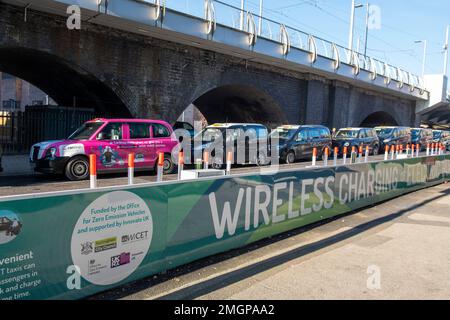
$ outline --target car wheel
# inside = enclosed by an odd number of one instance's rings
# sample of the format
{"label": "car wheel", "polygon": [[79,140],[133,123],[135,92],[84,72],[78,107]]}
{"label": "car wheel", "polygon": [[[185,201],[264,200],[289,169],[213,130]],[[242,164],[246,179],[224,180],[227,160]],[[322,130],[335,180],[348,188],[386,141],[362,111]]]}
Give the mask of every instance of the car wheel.
{"label": "car wheel", "polygon": [[379,146],[377,145],[376,144],[373,148],[372,154],[375,156],[377,156],[379,153]]}
{"label": "car wheel", "polygon": [[66,166],[65,171],[65,175],[69,180],[74,181],[78,181],[87,179],[89,176],[89,163],[87,158],[83,157],[75,157],[71,159],[70,159]]}
{"label": "car wheel", "polygon": [[164,155],[163,168],[163,173],[166,174],[171,174],[175,172],[175,167],[176,167],[173,161],[172,160],[171,155],[167,154]]}
{"label": "car wheel", "polygon": [[289,151],[286,157],[286,164],[291,164],[295,163],[295,153],[293,151]]}

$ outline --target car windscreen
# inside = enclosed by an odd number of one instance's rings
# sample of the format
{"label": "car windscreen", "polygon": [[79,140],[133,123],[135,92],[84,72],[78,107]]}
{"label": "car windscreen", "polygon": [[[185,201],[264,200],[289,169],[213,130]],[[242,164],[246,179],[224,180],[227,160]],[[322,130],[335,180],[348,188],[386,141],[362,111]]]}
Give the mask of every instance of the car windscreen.
{"label": "car windscreen", "polygon": [[195,136],[194,139],[199,139],[201,142],[203,139],[208,140],[213,137],[220,136],[222,136],[223,137],[225,132],[226,132],[224,128],[216,128],[208,127],[204,129]]}
{"label": "car windscreen", "polygon": [[442,135],[442,132],[440,131],[433,131],[433,139],[440,139]]}
{"label": "car windscreen", "polygon": [[392,134],[394,130],[393,128],[375,128],[375,130],[378,136],[385,137],[392,135]]}
{"label": "car windscreen", "polygon": [[278,128],[277,128],[270,133],[270,137],[274,137],[277,135],[280,140],[289,140],[294,136],[297,131],[297,129]]}
{"label": "car windscreen", "polygon": [[417,139],[420,135],[420,131],[422,130],[416,129],[412,129],[411,132],[411,138],[413,139]]}
{"label": "car windscreen", "polygon": [[79,128],[71,135],[70,135],[68,139],[71,140],[86,140],[90,138],[104,123],[105,122],[89,122],[84,124]]}
{"label": "car windscreen", "polygon": [[357,138],[359,133],[359,130],[339,130],[336,135],[335,137],[338,138]]}

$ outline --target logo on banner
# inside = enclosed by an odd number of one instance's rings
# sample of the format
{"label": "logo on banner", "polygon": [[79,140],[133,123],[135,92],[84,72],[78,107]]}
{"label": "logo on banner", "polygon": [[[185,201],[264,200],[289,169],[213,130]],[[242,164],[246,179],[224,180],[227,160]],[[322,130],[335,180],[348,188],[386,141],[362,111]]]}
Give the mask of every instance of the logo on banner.
{"label": "logo on banner", "polygon": [[140,197],[133,193],[125,191],[116,191],[102,195],[85,208],[78,220],[72,233],[71,250],[73,264],[80,267],[80,274],[86,280],[97,285],[110,285],[120,282],[132,274],[141,264],[149,251],[153,234],[153,222],[150,210],[146,202]]}

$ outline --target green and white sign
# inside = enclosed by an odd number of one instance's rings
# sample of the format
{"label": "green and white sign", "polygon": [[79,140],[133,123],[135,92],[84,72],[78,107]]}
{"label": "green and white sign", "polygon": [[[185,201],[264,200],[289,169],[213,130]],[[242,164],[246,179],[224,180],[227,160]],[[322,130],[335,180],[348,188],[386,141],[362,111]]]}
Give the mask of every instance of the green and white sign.
{"label": "green and white sign", "polygon": [[450,176],[450,156],[421,158],[292,171],[288,170],[266,175],[242,175],[201,180],[142,185],[25,196],[0,198],[0,299],[78,299],[211,255],[249,244],[255,241],[420,189],[441,183]]}

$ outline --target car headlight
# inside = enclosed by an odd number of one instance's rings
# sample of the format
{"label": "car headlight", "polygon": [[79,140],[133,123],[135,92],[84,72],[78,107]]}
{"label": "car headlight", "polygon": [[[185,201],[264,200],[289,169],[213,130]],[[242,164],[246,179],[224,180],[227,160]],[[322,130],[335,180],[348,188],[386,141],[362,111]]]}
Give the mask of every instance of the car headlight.
{"label": "car headlight", "polygon": [[348,143],[347,141],[344,145],[345,147],[349,147],[350,145],[349,141]]}
{"label": "car headlight", "polygon": [[387,139],[383,140],[383,143],[389,143],[390,141],[390,139]]}
{"label": "car headlight", "polygon": [[46,158],[53,158],[51,159],[55,158],[57,150],[56,148],[49,148],[47,152],[46,153]]}

